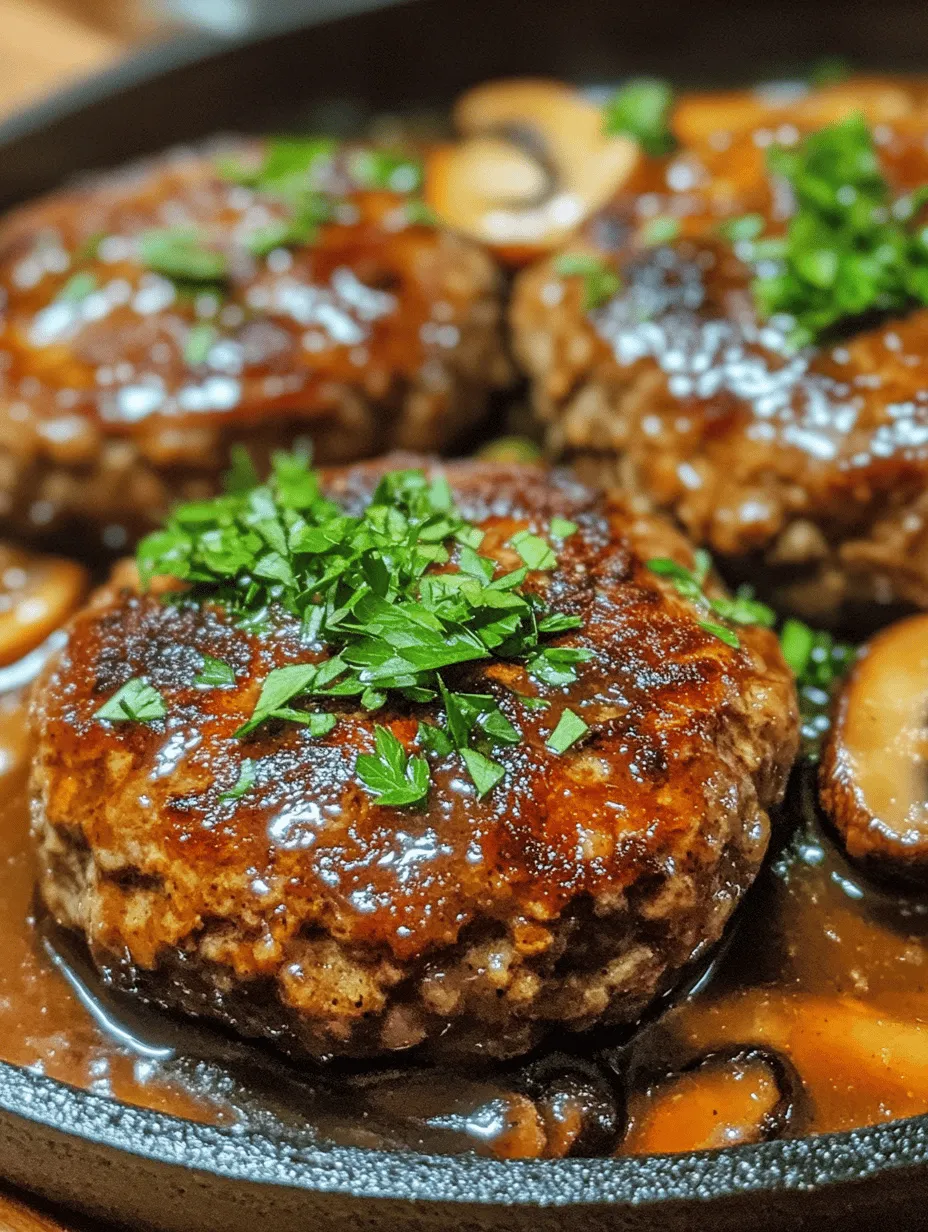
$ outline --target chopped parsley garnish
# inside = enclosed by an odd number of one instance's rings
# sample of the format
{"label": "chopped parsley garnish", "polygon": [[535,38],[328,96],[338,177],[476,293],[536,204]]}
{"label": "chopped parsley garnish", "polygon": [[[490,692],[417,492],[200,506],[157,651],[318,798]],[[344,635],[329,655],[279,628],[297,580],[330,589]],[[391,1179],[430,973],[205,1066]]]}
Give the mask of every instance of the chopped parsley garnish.
{"label": "chopped parsley garnish", "polygon": [[332,200],[320,192],[307,191],[294,203],[290,217],[264,225],[247,234],[245,238],[246,246],[255,257],[266,256],[276,248],[306,245],[314,243],[321,225],[331,220],[333,209]]}
{"label": "chopped parsley garnish", "polygon": [[[773,627],[776,617],[772,608],[754,599],[750,587],[741,587],[734,597],[727,596],[710,598],[704,590],[712,565],[711,556],[703,549],[697,549],[694,555],[694,567],[690,569],[669,558],[655,558],[648,561],[648,568],[654,573],[669,580],[679,594],[695,603],[706,612],[706,617],[698,621],[699,627],[735,649],[739,649],[741,643],[736,633],[727,624],[746,626],[756,625]],[[708,618],[710,615],[719,617],[725,625]]]}
{"label": "chopped parsley garnish", "polygon": [[[441,702],[447,719],[441,730],[421,723],[418,742],[431,754],[459,753],[481,795],[498,781],[500,768],[490,755],[494,746],[519,743],[521,733],[493,695],[466,692],[454,687],[455,668],[496,659],[522,662],[532,677],[557,688],[575,681],[577,665],[593,657],[584,647],[552,645],[548,639],[581,627],[580,617],[551,610],[525,583],[529,572],[554,569],[557,557],[545,538],[525,529],[510,540],[526,564],[508,573],[479,551],[484,534],[459,513],[446,478],[412,470],[387,472],[364,511],[351,515],[322,495],[317,474],[302,455],[276,455],[268,483],[259,484],[246,454],[239,452],[224,496],[178,507],[164,529],[146,538],[138,549],[138,563],[143,585],[159,574],[188,583],[190,590],[172,601],[206,599],[223,604],[245,628],[262,627],[276,606],[300,619],[304,643],[317,660],[279,666],[266,676],[253,712],[236,733],[244,739],[269,720],[303,723],[315,737],[327,734],[337,722],[329,699],[351,699],[374,714],[392,701]],[[388,734],[380,737],[377,753],[359,762],[359,775],[383,803],[414,803],[428,790],[428,765],[424,758],[401,762]],[[550,532],[575,533],[576,525],[563,518]]]}
{"label": "chopped parsley garnish", "polygon": [[85,299],[98,288],[98,281],[94,274],[88,271],[74,273],[63,285],[56,298],[59,302],[78,303]]}
{"label": "chopped parsley garnish", "polygon": [[464,748],[461,753],[477,792],[478,797],[482,798],[501,782],[505,775],[505,768],[497,762],[473,748]]}
{"label": "chopped parsley garnish", "polygon": [[565,253],[556,257],[553,264],[555,272],[561,277],[579,277],[583,279],[584,293],[584,310],[593,311],[603,306],[621,289],[622,282],[618,273],[600,258],[591,254],[573,253]]}
{"label": "chopped parsley garnish", "polygon": [[221,793],[219,797],[219,801],[239,800],[254,786],[257,777],[256,764],[252,758],[245,758],[242,762],[238,779],[233,787]]}
{"label": "chopped parsley garnish", "polygon": [[419,160],[405,153],[371,147],[358,150],[350,157],[349,164],[351,177],[360,188],[375,189],[397,193],[411,193],[420,191],[423,183],[423,167]]}
{"label": "chopped parsley garnish", "polygon": [[678,219],[665,216],[658,216],[648,220],[642,227],[640,231],[640,239],[643,245],[655,247],[671,243],[679,237],[681,229],[681,225]]}
{"label": "chopped parsley garnish", "polygon": [[219,336],[215,326],[207,322],[199,322],[190,327],[184,346],[184,360],[191,366],[197,366],[205,362],[211,349]]}
{"label": "chopped parsley garnish", "polygon": [[553,538],[562,541],[576,533],[578,526],[575,522],[556,515],[551,519],[550,526],[550,532]]}
{"label": "chopped parsley garnish", "polygon": [[765,228],[765,219],[761,214],[751,213],[727,219],[717,225],[719,233],[732,244],[752,241],[758,238]]}
{"label": "chopped parsley garnish", "polygon": [[375,754],[358,754],[355,770],[359,778],[372,793],[377,803],[399,807],[419,803],[425,799],[429,789],[430,777],[428,764],[424,757],[407,755],[400,741],[386,728],[375,724]]}
{"label": "chopped parsley garnish", "polygon": [[630,81],[616,92],[607,104],[604,113],[605,131],[611,134],[626,134],[634,138],[646,153],[653,156],[665,155],[673,150],[676,144],[669,123],[673,102],[673,91],[669,84],[658,79],[643,78]]}
{"label": "chopped parsley garnish", "polygon": [[234,669],[225,662],[207,654],[203,654],[201,668],[193,683],[198,687],[221,687],[234,684],[236,679]]}
{"label": "chopped parsley garnish", "polygon": [[925,188],[894,203],[880,168],[870,130],[860,114],[818,130],[793,148],[773,147],[767,153],[769,170],[789,183],[796,205],[784,236],[759,239],[744,257],[763,264],[752,286],[759,312],[767,316],[782,314],[794,322],[790,339],[797,347],[814,341],[840,324],[871,312],[901,313],[914,304],[928,304],[928,227],[912,224],[928,199]]}
{"label": "chopped parsley garnish", "polygon": [[145,723],[163,719],[167,712],[163,697],[154,687],[140,678],[133,678],[128,681],[102,706],[95,713],[95,718],[115,722],[138,722]]}
{"label": "chopped parsley garnish", "polygon": [[829,726],[831,702],[836,688],[846,674],[854,660],[856,652],[853,646],[837,641],[826,631],[813,629],[802,621],[790,618],[784,622],[780,636],[781,649],[788,665],[794,673],[799,697],[803,750],[807,757],[814,759],[818,756],[818,747]]}
{"label": "chopped parsley garnish", "polygon": [[562,714],[556,726],[546,742],[547,748],[559,755],[564,752],[579,740],[589,731],[589,727],[579,716],[569,709],[565,709]]}
{"label": "chopped parsley garnish", "polygon": [[141,261],[151,270],[179,282],[207,283],[224,281],[227,274],[227,263],[224,254],[210,247],[202,234],[193,227],[172,227],[146,231],[139,237],[138,248]]}
{"label": "chopped parsley garnish", "polygon": [[547,571],[556,567],[557,557],[549,545],[543,538],[528,531],[520,531],[511,538],[510,544],[516,551],[526,566],[530,569]]}
{"label": "chopped parsley garnish", "polygon": [[331,138],[276,137],[266,142],[260,161],[253,163],[227,157],[219,160],[219,170],[226,179],[288,198],[319,187],[319,171],[331,162],[337,152],[339,143]]}

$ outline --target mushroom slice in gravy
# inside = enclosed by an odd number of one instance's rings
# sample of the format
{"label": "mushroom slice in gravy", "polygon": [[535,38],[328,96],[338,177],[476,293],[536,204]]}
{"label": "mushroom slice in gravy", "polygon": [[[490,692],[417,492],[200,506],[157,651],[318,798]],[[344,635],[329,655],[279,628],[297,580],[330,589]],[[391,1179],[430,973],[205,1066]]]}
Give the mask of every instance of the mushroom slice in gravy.
{"label": "mushroom slice in gravy", "polygon": [[928,872],[928,782],[925,775],[928,738],[928,615],[918,615],[894,624],[873,638],[864,648],[839,698],[832,729],[825,748],[820,777],[821,800],[850,857],[878,866],[882,871],[924,878]]}

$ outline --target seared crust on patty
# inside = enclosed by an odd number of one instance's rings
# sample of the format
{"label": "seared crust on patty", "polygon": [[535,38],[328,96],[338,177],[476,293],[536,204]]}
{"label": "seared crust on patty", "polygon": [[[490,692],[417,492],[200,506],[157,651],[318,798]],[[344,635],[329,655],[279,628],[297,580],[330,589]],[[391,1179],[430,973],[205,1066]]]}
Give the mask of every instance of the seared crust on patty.
{"label": "seared crust on patty", "polygon": [[[780,799],[798,743],[794,684],[771,631],[744,627],[736,650],[699,626],[700,612],[644,564],[657,555],[691,563],[691,549],[666,523],[602,500],[563,473],[465,462],[443,468],[463,515],[486,531],[481,551],[508,569],[519,563],[507,541],[521,528],[546,533],[553,515],[577,522],[551,574],[530,573],[528,584],[585,625],[561,640],[593,651],[574,684],[559,688],[536,684],[519,664],[498,662],[461,669],[458,688],[494,695],[524,739],[497,752],[507,776],[479,800],[456,755],[433,762],[431,790],[423,809],[378,807],[353,773],[356,755],[372,748],[374,718],[346,701],[332,734],[315,740],[294,723],[267,723],[246,741],[233,734],[252,711],[262,681],[274,666],[318,657],[284,614],[263,634],[243,631],[215,606],[165,601],[114,581],[81,613],[35,689],[32,718],[37,745],[32,788],[41,895],[57,921],[84,934],[104,978],[159,1005],[220,1020],[246,1035],[267,1037],[295,1054],[368,1056],[419,1045],[428,1052],[509,1056],[526,1050],[552,1029],[631,1023],[716,941],[756,874],[768,842],[768,809]],[[167,718],[153,723],[102,724],[94,712],[121,685],[137,675],[150,679],[166,700]],[[364,506],[385,466],[370,464],[330,474],[328,492],[350,509]],[[408,703],[376,715],[412,751],[420,718],[444,722],[440,707]],[[544,743],[569,705],[591,726],[587,738],[558,757]],[[204,652],[235,667],[235,686],[206,690],[192,685]],[[239,799],[222,798],[237,782],[246,756],[257,764],[256,785]],[[551,705],[530,710],[520,696],[538,694]]]}
{"label": "seared crust on patty", "polygon": [[[392,448],[441,450],[482,418],[490,391],[508,383],[510,372],[502,338],[500,284],[493,262],[477,246],[440,229],[411,223],[407,198],[390,192],[356,190],[335,174],[336,214],[312,242],[253,256],[248,248],[257,232],[290,217],[291,206],[277,196],[225,180],[209,151],[185,151],[102,176],[18,210],[0,225],[0,527],[35,539],[90,530],[112,549],[158,522],[173,502],[213,492],[234,442],[245,442],[256,455],[309,437],[320,462],[350,461]],[[230,273],[225,285],[184,286],[144,267],[138,242],[146,230],[193,227],[203,243],[224,253]],[[254,142],[224,148],[227,155],[255,157]]]}
{"label": "seared crust on patty", "polygon": [[[586,245],[618,263],[624,288],[608,305],[586,314],[577,280],[563,280],[549,262],[523,274],[512,307],[516,352],[534,381],[534,395],[555,453],[577,460],[584,477],[622,485],[650,507],[671,512],[693,538],[727,559],[734,572],[760,579],[777,602],[822,622],[838,621],[851,605],[902,601],[928,607],[928,310],[864,327],[842,342],[791,352],[782,326],[758,320],[750,288],[752,272],[718,233],[719,221],[749,212],[761,213],[771,233],[781,231],[791,203],[767,177],[763,152],[772,141],[796,141],[802,131],[842,114],[833,94],[827,109],[747,95],[705,100],[701,121],[698,96],[680,103],[684,130],[704,136],[666,160],[647,160],[635,184],[587,230]],[[880,166],[894,193],[903,194],[928,182],[928,116],[923,89],[888,83],[884,95],[870,82],[859,97],[881,121],[875,129]],[[672,246],[646,247],[639,228],[654,214],[675,217],[681,236]],[[846,113],[856,106],[853,81],[838,96]]]}

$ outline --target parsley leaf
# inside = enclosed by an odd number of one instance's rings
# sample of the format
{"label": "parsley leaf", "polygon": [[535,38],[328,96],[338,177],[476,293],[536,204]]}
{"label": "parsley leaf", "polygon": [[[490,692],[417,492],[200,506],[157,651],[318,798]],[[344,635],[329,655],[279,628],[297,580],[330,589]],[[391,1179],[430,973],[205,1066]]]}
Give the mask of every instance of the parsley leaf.
{"label": "parsley leaf", "polygon": [[618,272],[606,264],[602,258],[590,254],[574,253],[562,253],[554,259],[553,268],[558,275],[564,277],[581,277],[584,281],[584,311],[593,311],[603,306],[621,290],[622,282]]}
{"label": "parsley leaf", "polygon": [[251,758],[246,758],[242,761],[238,779],[233,787],[219,794],[219,801],[239,800],[254,786],[257,777],[256,764]]}
{"label": "parsley leaf", "polygon": [[305,664],[290,665],[272,670],[264,680],[260,694],[251,718],[236,731],[236,736],[240,737],[249,734],[267,719],[273,717],[288,701],[305,692],[318,673],[318,664]]}
{"label": "parsley leaf", "polygon": [[98,288],[98,281],[95,275],[87,270],[73,274],[64,284],[56,296],[56,301],[75,304],[80,302],[86,298]]}
{"label": "parsley leaf", "polygon": [[140,722],[145,723],[163,719],[167,713],[164,699],[158,690],[140,678],[133,678],[128,681],[102,706],[95,713],[95,718],[115,722]]}
{"label": "parsley leaf", "polygon": [[589,730],[588,724],[570,709],[565,709],[546,743],[547,748],[558,754],[562,754],[585,735]]}
{"label": "parsley leaf", "polygon": [[522,530],[511,537],[510,544],[516,551],[525,564],[529,569],[547,571],[556,567],[557,561],[556,555],[545,540],[526,530]]}
{"label": "parsley leaf", "polygon": [[799,620],[791,618],[785,621],[780,633],[781,650],[788,665],[795,675],[799,699],[803,750],[806,756],[813,760],[817,758],[820,743],[830,725],[831,702],[836,689],[853,663],[856,652],[852,645],[836,641],[828,631],[816,630]]}
{"label": "parsley leaf", "polygon": [[673,92],[668,83],[656,79],[642,78],[630,81],[618,90],[606,105],[604,115],[605,131],[610,134],[623,133],[633,137],[647,154],[654,156],[665,155],[675,148],[676,143],[669,126],[670,115],[673,103]]}
{"label": "parsley leaf", "polygon": [[223,282],[227,274],[226,258],[223,254],[209,247],[201,233],[194,228],[186,227],[147,230],[139,237],[138,250],[142,263],[152,270],[176,281],[205,282]]}
{"label": "parsley leaf", "polygon": [[665,216],[658,216],[648,220],[640,230],[640,242],[646,246],[655,247],[671,243],[680,236],[681,226],[679,220]]}
{"label": "parsley leaf", "polygon": [[576,533],[578,529],[577,523],[557,515],[551,519],[550,526],[550,533],[554,538],[562,541]]}
{"label": "parsley leaf", "polygon": [[442,757],[449,755],[454,751],[454,744],[448,735],[438,727],[433,724],[420,722],[418,727],[417,738],[424,749]]}
{"label": "parsley leaf", "polygon": [[202,665],[200,671],[193,682],[196,687],[220,687],[234,684],[236,679],[234,670],[230,665],[223,661],[204,653],[202,657]]}
{"label": "parsley leaf", "polygon": [[[770,628],[775,624],[776,615],[772,608],[753,598],[753,590],[747,586],[742,586],[734,597],[723,596],[711,598],[704,593],[704,586],[711,570],[711,556],[703,549],[697,549],[694,555],[694,567],[690,569],[669,558],[655,558],[648,561],[647,566],[650,571],[671,581],[678,593],[697,604],[707,614],[713,614],[732,624],[747,626],[758,625]],[[740,648],[740,640],[736,633],[713,620],[701,619],[698,626],[736,650]]]}
{"label": "parsley leaf", "polygon": [[358,150],[352,156],[349,163],[350,173],[355,182],[362,188],[375,189],[397,193],[414,193],[421,189],[423,182],[423,169],[421,161],[405,153],[372,147]]}
{"label": "parsley leaf", "polygon": [[215,326],[207,322],[198,322],[191,327],[187,335],[183,353],[185,362],[191,366],[197,366],[205,362],[210,350],[219,336]]}
{"label": "parsley leaf", "polygon": [[375,797],[376,804],[398,807],[419,803],[427,795],[429,784],[429,773],[427,761],[422,756],[407,756],[402,745],[389,729],[375,725],[375,754],[359,754],[356,760],[356,772],[359,778]]}
{"label": "parsley leaf", "polygon": [[461,754],[477,792],[478,797],[481,798],[490,792],[505,777],[505,769],[502,765],[472,748],[464,748]]}

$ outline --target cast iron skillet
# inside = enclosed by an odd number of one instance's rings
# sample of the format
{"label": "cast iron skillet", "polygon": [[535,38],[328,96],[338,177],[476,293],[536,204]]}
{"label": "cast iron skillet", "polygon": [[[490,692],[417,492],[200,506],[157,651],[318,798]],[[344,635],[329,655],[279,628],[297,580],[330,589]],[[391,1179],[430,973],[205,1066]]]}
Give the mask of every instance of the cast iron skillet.
{"label": "cast iron skillet", "polygon": [[[636,1159],[509,1162],[312,1145],[285,1132],[265,1135],[204,1127],[123,1105],[0,1063],[0,1175],[39,1194],[130,1225],[182,1232],[255,1232],[267,1223],[277,1232],[439,1228],[461,1230],[674,1229],[870,1229],[894,1219],[922,1227],[928,1199],[928,1116],[848,1133],[693,1154]],[[588,83],[615,81],[627,73],[656,72],[685,83],[742,82],[792,70],[828,52],[874,68],[927,70],[928,8],[921,0],[761,0],[757,3],[596,0],[493,0],[317,0],[300,29],[288,31],[272,18],[251,42],[232,45],[198,36],[149,51],[0,125],[0,205],[14,204],[90,167],[106,165],[217,130],[293,127],[321,115],[356,120],[367,113],[446,105],[462,88],[481,79],[508,74],[548,74]]]}

